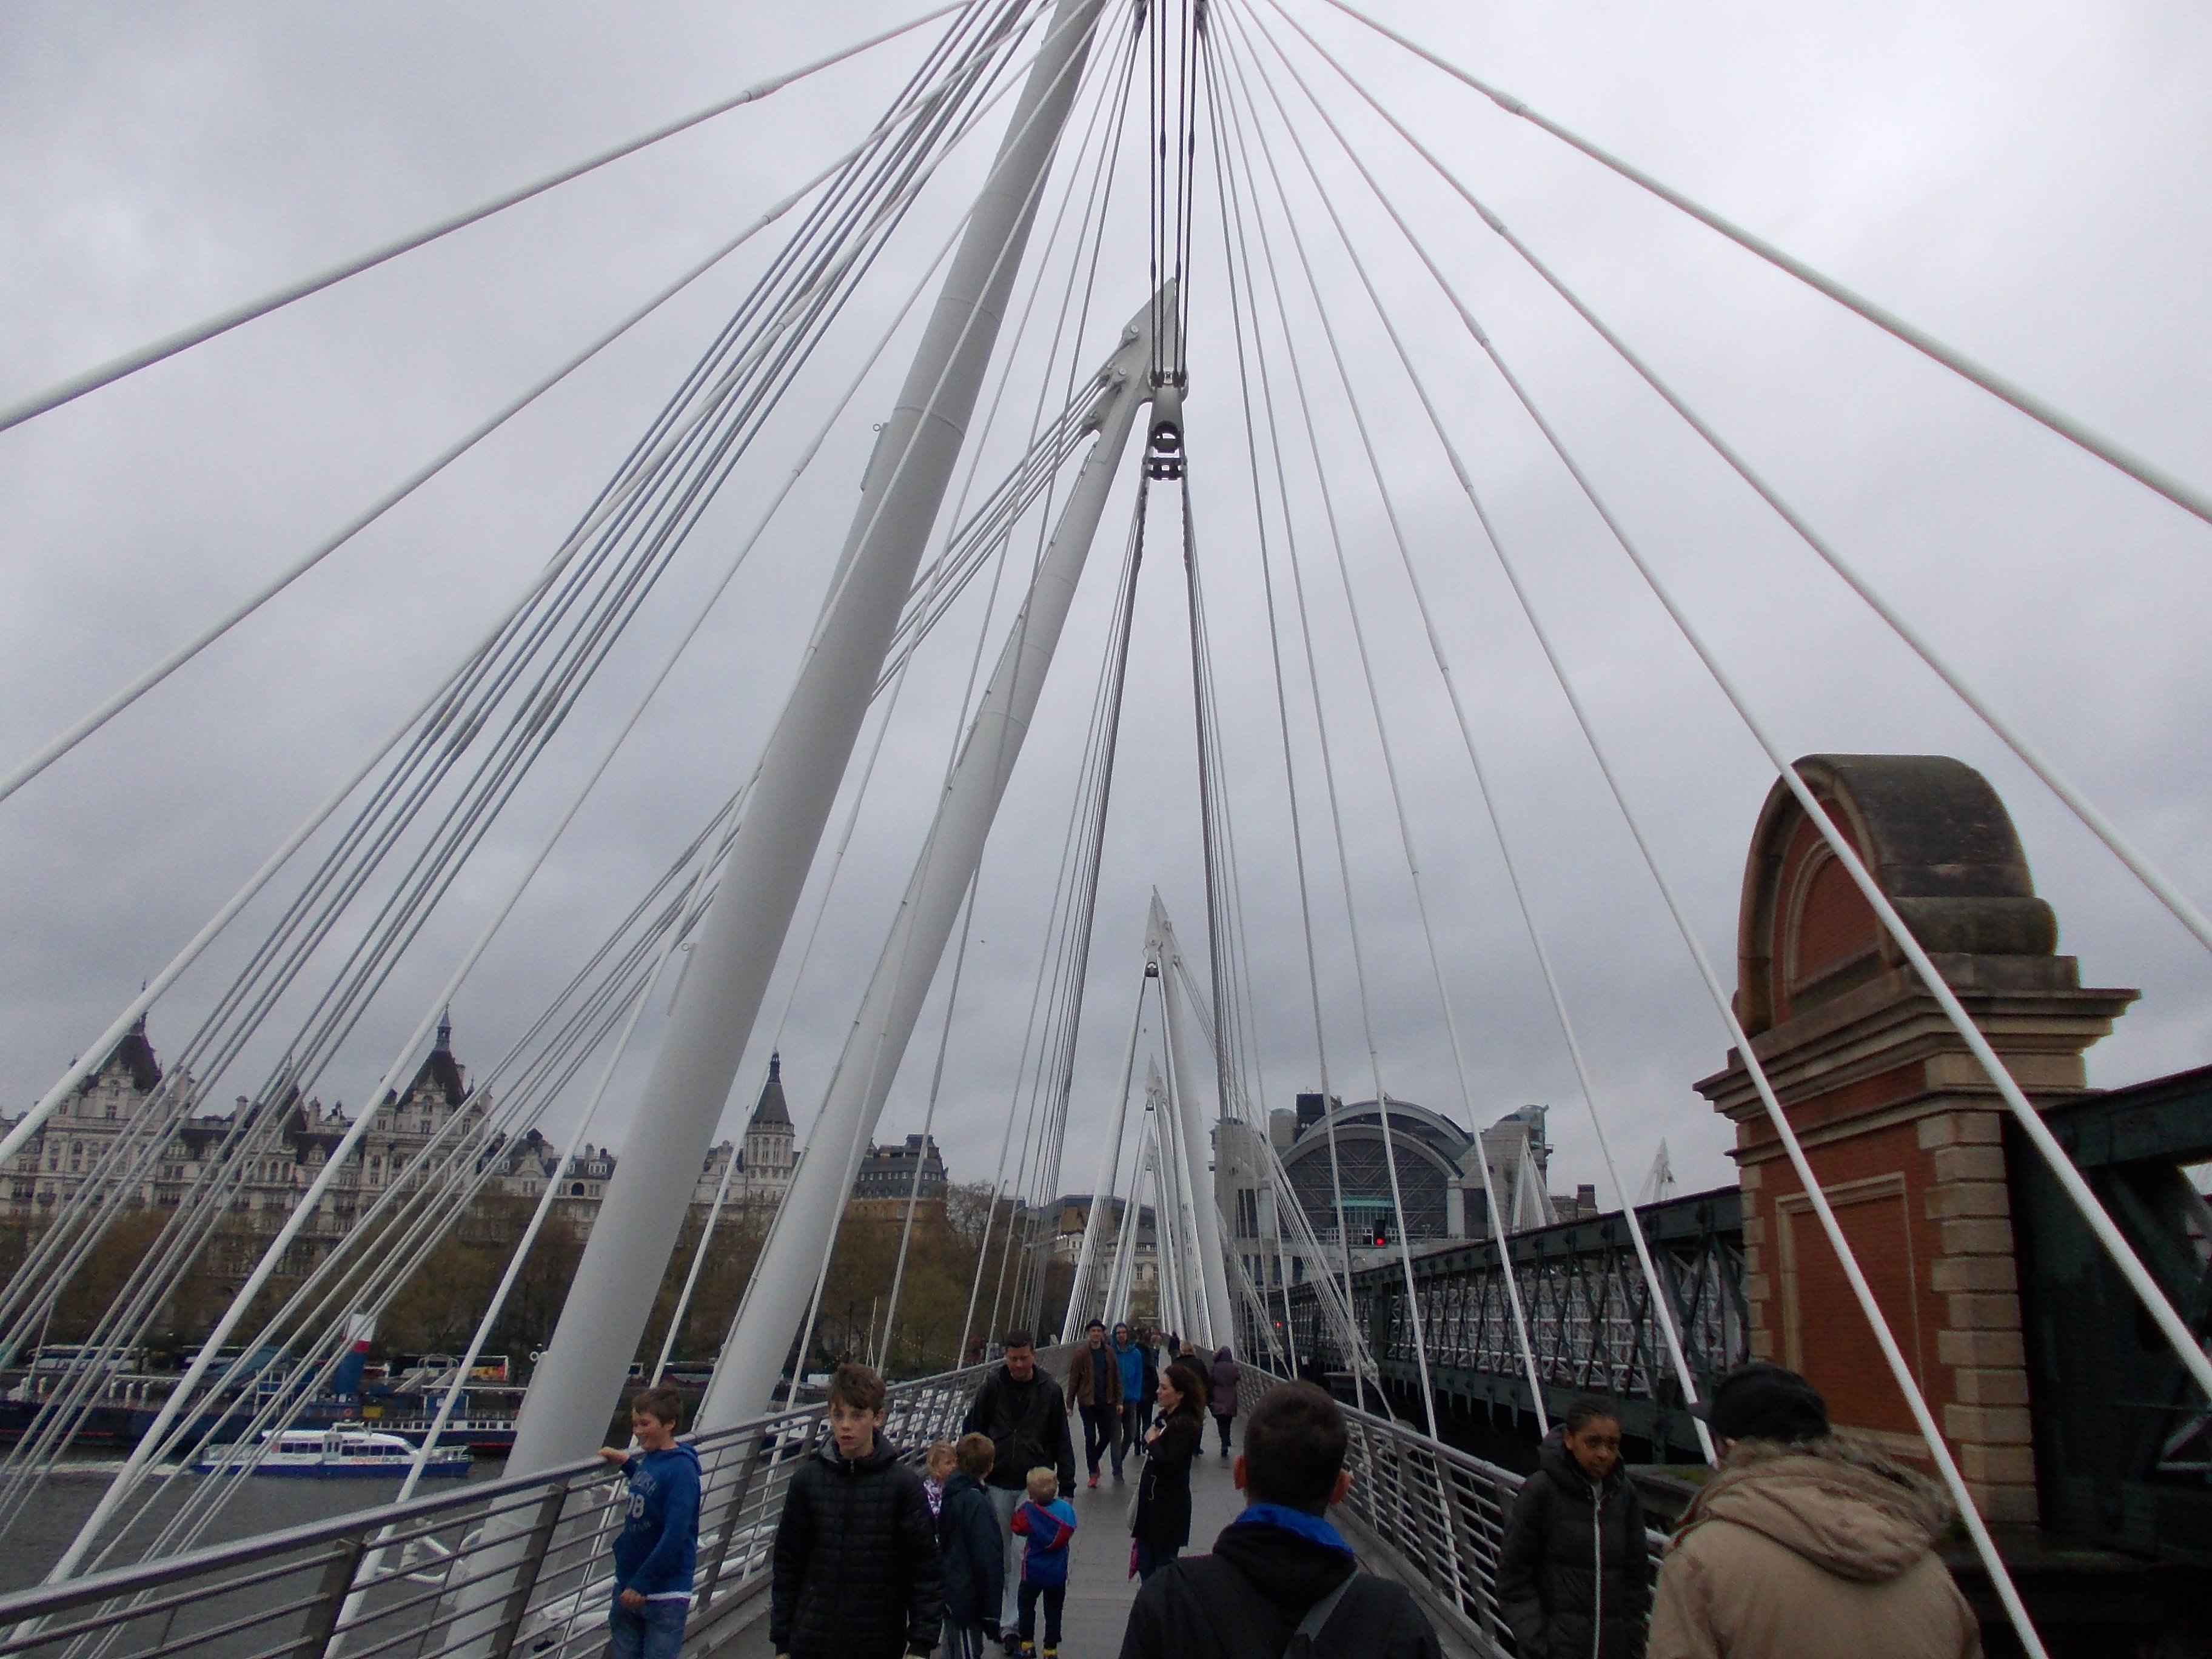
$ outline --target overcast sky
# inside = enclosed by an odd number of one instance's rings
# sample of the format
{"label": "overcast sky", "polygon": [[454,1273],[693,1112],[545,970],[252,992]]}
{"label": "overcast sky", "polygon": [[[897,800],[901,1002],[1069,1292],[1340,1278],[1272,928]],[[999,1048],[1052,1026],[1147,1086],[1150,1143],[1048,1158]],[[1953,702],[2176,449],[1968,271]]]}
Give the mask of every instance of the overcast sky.
{"label": "overcast sky", "polygon": [[[2212,16],[2189,4],[1475,5],[1376,0],[1395,24],[2203,486],[2212,485]],[[846,43],[916,8],[760,4],[15,5],[0,10],[0,401]],[[2201,902],[2211,902],[2212,531],[1313,0],[1291,1],[1356,69]],[[861,135],[927,36],[872,53],[0,437],[0,761],[9,763],[346,518]],[[762,267],[772,238],[716,271],[0,811],[0,1101],[31,1101],[348,768],[483,629],[553,549]],[[1790,751],[1942,752],[1983,768],[2006,797],[2086,983],[2141,988],[2092,1079],[2118,1085],[2212,1059],[2205,954],[1556,300],[1337,86],[1346,130]],[[1294,149],[1265,145],[1294,202],[1355,389],[1587,1050],[1598,1103],[1632,1187],[1662,1139],[1686,1188],[1731,1180],[1726,1131],[1692,1090],[1725,1040]],[[1730,966],[1744,848],[1771,771],[1322,130],[1303,131],[1716,960]],[[456,1005],[457,1045],[483,1064],[503,1048],[752,763],[826,584],[911,328],[892,347]],[[1301,373],[1463,1040],[1474,1116],[1545,1102],[1560,1147],[1553,1185],[1606,1182],[1326,339],[1285,263]],[[1217,197],[1200,185],[1193,279],[1193,491],[1269,1104],[1317,1079]],[[945,169],[319,1091],[358,1101],[952,226],[981,167],[974,146]],[[1117,491],[1031,743],[992,838],[936,1131],[959,1178],[989,1175],[1009,1108],[1132,490]],[[1087,1182],[1112,1109],[1149,894],[1156,884],[1201,961],[1205,934],[1182,573],[1157,524],[1140,591],[1064,1188]],[[1464,1120],[1314,467],[1291,454],[1297,536],[1384,1086]],[[781,1040],[803,1133],[904,884],[983,619],[981,584],[932,639],[902,701]],[[1310,703],[1291,683],[1333,1086],[1372,1092]],[[1076,356],[1099,362],[1146,291],[1141,153],[1132,138]],[[156,1046],[182,1041],[250,942],[227,946],[155,1009]],[[979,488],[1018,450],[1046,355],[1017,353]],[[940,983],[880,1132],[918,1128],[942,1015]],[[725,1126],[757,1088],[819,872]],[[611,1102],[619,1141],[666,998],[658,998]]]}

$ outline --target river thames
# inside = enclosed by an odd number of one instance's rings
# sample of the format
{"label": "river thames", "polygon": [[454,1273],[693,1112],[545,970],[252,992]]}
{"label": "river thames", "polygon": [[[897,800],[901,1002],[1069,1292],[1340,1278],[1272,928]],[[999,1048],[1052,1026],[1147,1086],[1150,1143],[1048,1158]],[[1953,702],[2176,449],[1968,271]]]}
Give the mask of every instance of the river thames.
{"label": "river thames", "polygon": [[[109,1559],[116,1565],[137,1560],[140,1541],[154,1537],[190,1492],[210,1479],[233,1481],[240,1488],[220,1509],[197,1541],[204,1546],[381,1506],[398,1496],[399,1479],[375,1477],[319,1480],[200,1475],[186,1472],[169,1474],[150,1484],[154,1502],[126,1533],[125,1546]],[[117,1463],[106,1460],[64,1465],[43,1479],[31,1505],[9,1530],[7,1547],[0,1552],[0,1593],[39,1583],[95,1506]],[[504,1458],[483,1458],[471,1465],[469,1480],[495,1480],[504,1471]],[[424,1492],[450,1491],[451,1480],[425,1482]]]}

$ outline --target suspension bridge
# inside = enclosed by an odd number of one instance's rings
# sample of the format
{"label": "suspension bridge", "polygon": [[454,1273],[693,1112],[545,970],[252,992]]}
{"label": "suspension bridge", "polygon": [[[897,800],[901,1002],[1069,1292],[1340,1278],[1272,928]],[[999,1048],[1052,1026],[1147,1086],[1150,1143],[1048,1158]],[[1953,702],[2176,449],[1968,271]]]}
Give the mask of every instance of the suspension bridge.
{"label": "suspension bridge", "polygon": [[[750,1100],[796,1030],[821,1038],[798,1152],[692,1425],[708,1468],[696,1650],[737,1641],[817,1411],[798,1399],[854,1175],[896,1101],[926,1144],[992,1079],[984,1231],[948,1370],[901,1382],[890,1432],[925,1444],[955,1425],[980,1375],[970,1356],[1011,1328],[1071,1332],[1135,1307],[1140,1216],[1152,1218],[1158,1319],[1273,1374],[1326,1379],[1352,1406],[1361,1537],[1469,1652],[1506,1652],[1491,1574],[1516,1475],[1470,1441],[1521,1442],[1577,1391],[1623,1401],[1625,1425],[1655,1463],[1713,1456],[1688,1408],[1753,1354],[1788,1359],[1826,1389],[1841,1424],[1948,1488],[1965,1526],[1956,1563],[1996,1640],[2067,1652],[2079,1583],[2050,1566],[2052,1542],[2106,1555],[2154,1625],[2160,1571],[2212,1560],[2212,1097],[2200,1073],[2090,1090],[2087,1055],[2138,999],[2082,981],[2013,817],[2094,854],[2104,894],[2145,929],[2212,950],[2200,871],[2152,816],[2106,807],[1984,684],[1988,618],[1928,620],[1893,572],[1823,526],[1834,489],[1771,470],[1604,296],[1493,204],[1465,124],[1494,118],[1760,272],[2001,423],[2033,471],[2078,471],[2196,561],[2212,493],[2169,466],[1352,0],[967,0],[908,19],[41,388],[0,390],[0,446],[38,441],[130,390],[487,222],[726,118],[895,61],[887,101],[854,116],[827,161],[148,662],[0,760],[0,813],[24,815],[94,776],[104,748],[193,693],[282,609],[372,556],[504,438],[675,316],[703,325],[571,517],[370,738],[321,745],[316,799],[236,865],[234,884],[102,1021],[66,1035],[74,1057],[0,1133],[0,1176],[26,1206],[20,1259],[0,1289],[0,1373],[29,1369],[69,1286],[132,1217],[155,1218],[68,1364],[18,1389],[0,1529],[19,1528],[100,1419],[137,1411],[125,1452],[43,1582],[0,1597],[0,1653],[509,1656],[592,1649],[605,1540],[592,1449],[635,1367],[660,1374],[705,1268],[737,1163],[684,1227],[732,1100]],[[417,1492],[558,1199],[545,1182],[470,1340],[453,1359],[396,1498],[380,1510],[243,1540],[224,1521],[246,1482],[167,1478],[216,1455],[250,1466],[356,1378],[366,1332],[486,1190],[510,1148],[538,1133],[565,1168],[594,1138],[618,1158],[502,1472],[463,1490]],[[1823,623],[1843,605],[1941,710],[1914,708],[1901,754],[1792,748],[1802,710],[1778,708],[1720,591],[1759,579],[1674,556],[1686,533],[1809,562]],[[1686,878],[1681,823],[1652,801],[1673,750],[1696,751],[1679,709],[1627,708],[1568,603],[1639,607],[1759,760],[1765,805],[1699,816],[1743,875],[1733,910]],[[1620,937],[1654,958],[1702,1015],[1703,1080],[1684,1075],[1729,1127],[1733,1184],[1639,1204],[1655,1142],[1608,1032],[1633,1012],[1593,996],[1578,963]],[[1704,471],[1660,526],[1518,339],[1527,294],[1575,330]],[[1602,1212],[1553,1223],[1483,1150],[1524,1030],[1541,1029]],[[240,1250],[235,1219],[281,1156],[297,1188],[246,1246],[179,1376],[125,1402],[118,1380],[221,1253]],[[372,1172],[380,1106],[413,1101],[450,1009],[493,1005],[505,1048]],[[125,1113],[65,1153],[71,1118],[157,1012],[178,1035]],[[1535,722],[1581,770],[1571,822],[1533,819],[1501,726]],[[1592,821],[1666,933],[1632,933],[1580,901]],[[1064,1291],[1036,1246],[1045,1200],[1082,1182],[1086,1216]],[[1416,1073],[1477,1133],[1455,1164],[1389,1087]],[[900,1328],[922,1170],[916,1159],[874,1358]],[[1530,528],[1520,480],[1537,469],[1578,516],[1571,538]],[[1270,1109],[1292,1074],[1321,1103],[1302,1151]]]}

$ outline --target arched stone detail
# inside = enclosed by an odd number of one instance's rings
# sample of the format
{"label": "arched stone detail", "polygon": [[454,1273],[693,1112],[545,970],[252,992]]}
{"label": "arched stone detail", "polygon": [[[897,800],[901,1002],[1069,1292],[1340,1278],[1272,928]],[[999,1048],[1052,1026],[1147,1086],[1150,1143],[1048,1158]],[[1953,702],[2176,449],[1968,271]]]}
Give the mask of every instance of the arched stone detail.
{"label": "arched stone detail", "polygon": [[[2032,1522],[2039,1512],[2000,1097],[1794,792],[1778,781],[1759,811],[1747,857],[1739,913],[1736,1012],[1920,1389],[1929,1400],[1984,1514],[1992,1520]],[[2032,1103],[2054,1106],[2086,1091],[2085,1050],[2109,1031],[2136,992],[2081,988],[2075,958],[2057,955],[2057,917],[2035,893],[2024,848],[2003,803],[1980,773],[1945,756],[1822,755],[1799,760],[1797,772]],[[1696,1085],[1734,1125],[1744,1208],[1745,1287],[1753,1353],[1799,1368],[1828,1398],[1832,1420],[1911,1461],[1926,1452],[1739,1053],[1725,1068]]]}
{"label": "arched stone detail", "polygon": [[[2024,850],[2003,802],[1979,772],[1947,756],[1809,756],[1796,763],[1799,774],[1923,948],[1934,954],[2018,958],[2012,977],[2023,986],[2051,975],[2027,965],[2038,957],[2056,963],[2056,914],[2035,894]],[[1753,1036],[1905,964],[1905,955],[1791,790],[1778,780],[1761,810],[1747,862],[1739,921],[1737,1015]]]}

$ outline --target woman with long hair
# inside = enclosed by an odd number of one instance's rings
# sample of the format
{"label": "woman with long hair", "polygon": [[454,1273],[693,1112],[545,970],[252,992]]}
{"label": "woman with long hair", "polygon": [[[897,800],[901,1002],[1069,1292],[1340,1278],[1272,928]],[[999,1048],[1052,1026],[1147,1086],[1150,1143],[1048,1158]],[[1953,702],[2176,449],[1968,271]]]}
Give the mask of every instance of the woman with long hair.
{"label": "woman with long hair", "polygon": [[1192,1514],[1190,1480],[1192,1462],[1201,1449],[1208,1386],[1202,1374],[1188,1362],[1176,1360],[1163,1372],[1156,1392],[1162,1420],[1147,1434],[1147,1452],[1132,1522],[1132,1571],[1145,1580],[1176,1558],[1188,1540]]}

